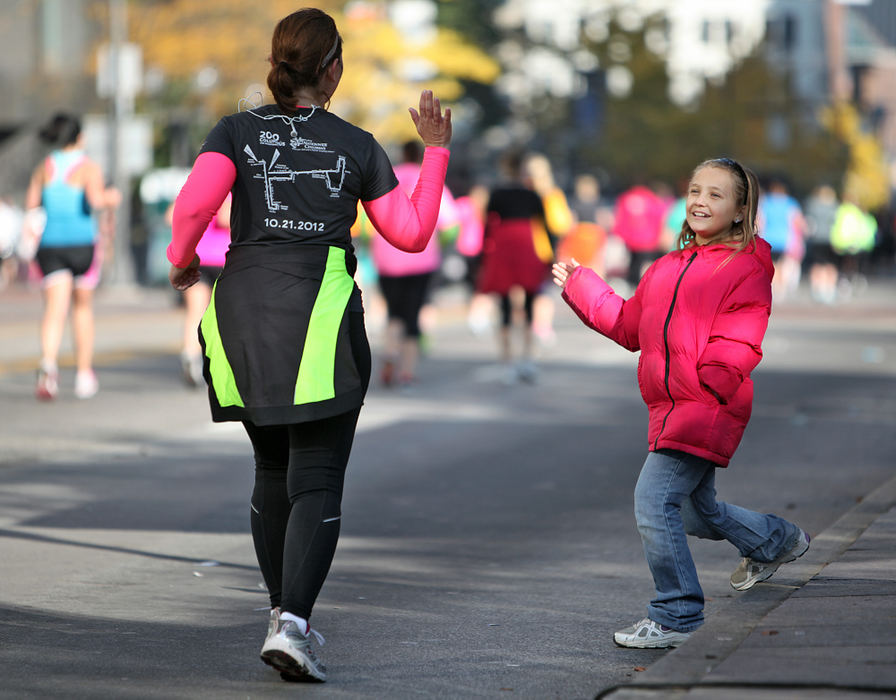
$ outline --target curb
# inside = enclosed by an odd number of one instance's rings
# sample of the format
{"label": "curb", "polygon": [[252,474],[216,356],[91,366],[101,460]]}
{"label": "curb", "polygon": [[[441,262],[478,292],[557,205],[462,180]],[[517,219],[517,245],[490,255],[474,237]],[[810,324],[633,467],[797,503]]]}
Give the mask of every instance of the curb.
{"label": "curb", "polygon": [[[720,683],[706,680],[713,670],[734,653],[765,617],[830,564],[840,558],[877,519],[887,513],[896,503],[896,477],[893,477],[868,495],[825,530],[812,538],[811,547],[805,555],[787,567],[788,584],[765,582],[745,592],[719,611],[684,644],[668,653],[647,668],[636,683],[626,683],[605,688],[595,696],[595,700],[647,700],[665,697],[671,692],[681,693],[700,688],[745,688],[744,683]],[[753,688],[782,688],[782,684],[757,682]],[[806,686],[789,685],[789,689],[810,688]]]}

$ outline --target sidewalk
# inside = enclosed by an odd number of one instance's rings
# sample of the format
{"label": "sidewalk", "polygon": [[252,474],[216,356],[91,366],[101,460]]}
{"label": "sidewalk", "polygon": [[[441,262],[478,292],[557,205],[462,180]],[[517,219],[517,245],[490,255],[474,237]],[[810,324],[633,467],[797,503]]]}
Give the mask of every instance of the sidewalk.
{"label": "sidewalk", "polygon": [[892,697],[896,692],[896,477],[892,478],[812,540],[810,550],[796,562],[783,566],[769,581],[755,586],[707,621],[682,647],[665,654],[632,683],[603,690],[596,698],[611,700],[653,700],[664,698],[695,700],[800,700]]}

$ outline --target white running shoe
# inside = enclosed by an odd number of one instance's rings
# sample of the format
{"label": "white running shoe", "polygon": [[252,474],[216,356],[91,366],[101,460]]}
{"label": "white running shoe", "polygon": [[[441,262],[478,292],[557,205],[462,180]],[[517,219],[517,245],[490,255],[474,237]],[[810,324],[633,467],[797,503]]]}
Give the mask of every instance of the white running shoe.
{"label": "white running shoe", "polygon": [[191,354],[186,352],[182,352],[180,357],[181,361],[182,376],[186,385],[195,388],[204,385],[203,368],[203,359],[201,354]]}
{"label": "white running shoe", "polygon": [[99,385],[95,373],[91,370],[77,371],[75,382],[75,387],[74,391],[75,395],[78,399],[87,399],[91,398],[97,394],[99,389]]}
{"label": "white running shoe", "polygon": [[748,557],[744,557],[739,565],[732,574],[730,578],[730,584],[735,590],[742,591],[747,590],[757,583],[766,580],[771,577],[782,564],[789,563],[803,555],[809,548],[810,538],[808,534],[801,530],[800,531],[795,544],[783,554],[771,562],[759,562]]}
{"label": "white running shoe", "polygon": [[[268,641],[278,632],[280,608],[277,607],[270,610],[268,627],[263,648],[268,642]],[[262,660],[270,665],[270,661],[262,656]]]}
{"label": "white running shoe", "polygon": [[645,618],[631,626],[619,631],[614,634],[614,640],[617,645],[630,648],[672,648],[680,646],[689,638],[691,633],[680,632],[657,623],[647,618]]}
{"label": "white running shoe", "polygon": [[58,371],[56,367],[42,363],[38,371],[38,376],[35,394],[38,399],[45,400],[50,400],[55,399],[58,393]]}
{"label": "white running shoe", "polygon": [[308,635],[302,634],[297,623],[292,620],[278,619],[276,633],[268,637],[261,651],[261,659],[279,671],[283,680],[296,681],[311,681],[324,682],[327,678],[326,668],[316,656],[311,646],[311,635],[315,638],[319,645],[323,645],[324,641],[321,635],[309,627]]}

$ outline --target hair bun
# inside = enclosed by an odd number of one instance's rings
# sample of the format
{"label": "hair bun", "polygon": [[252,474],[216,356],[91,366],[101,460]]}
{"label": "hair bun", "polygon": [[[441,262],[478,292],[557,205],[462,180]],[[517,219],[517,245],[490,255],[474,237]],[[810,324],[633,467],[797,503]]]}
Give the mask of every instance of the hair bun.
{"label": "hair bun", "polygon": [[81,131],[80,119],[71,114],[61,112],[54,115],[51,119],[38,133],[39,138],[46,143],[58,147],[64,147],[73,144],[77,139]]}

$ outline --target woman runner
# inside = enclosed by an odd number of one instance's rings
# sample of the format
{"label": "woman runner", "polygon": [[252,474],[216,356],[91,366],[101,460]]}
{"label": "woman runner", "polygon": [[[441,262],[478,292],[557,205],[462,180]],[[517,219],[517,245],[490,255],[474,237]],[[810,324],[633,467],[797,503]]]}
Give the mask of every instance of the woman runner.
{"label": "woman runner", "polygon": [[422,92],[418,109],[409,113],[426,148],[419,180],[410,198],[401,190],[385,152],[372,136],[326,110],[343,74],[342,40],[331,17],[317,9],[302,9],[282,19],[274,30],[267,82],[276,103],[225,117],[210,132],[175,204],[169,278],[175,288],[184,289],[200,279],[196,245],[228,193],[232,191],[231,246],[199,329],[213,421],[242,421],[254,448],[256,471],[250,517],[257,558],[270,595],[272,617],[260,656],[287,680],[327,680],[327,671],[311,647],[310,615],[333,558],[340,527],[343,480],[358,417],[370,377],[371,363],[360,292],[353,279],[356,265],[350,234],[360,200],[378,231],[406,252],[423,250],[434,230],[449,156],[451,117],[429,90]]}

